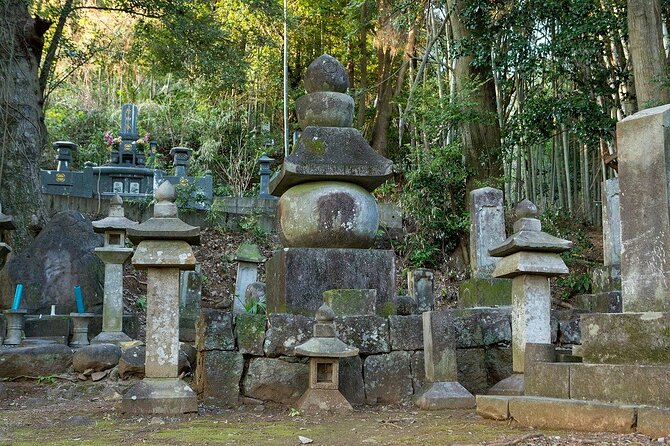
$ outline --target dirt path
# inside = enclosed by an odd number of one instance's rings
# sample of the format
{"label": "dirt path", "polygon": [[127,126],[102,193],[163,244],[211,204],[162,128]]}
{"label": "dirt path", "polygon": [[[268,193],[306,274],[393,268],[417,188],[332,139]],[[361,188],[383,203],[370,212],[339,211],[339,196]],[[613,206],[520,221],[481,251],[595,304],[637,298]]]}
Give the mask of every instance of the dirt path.
{"label": "dirt path", "polygon": [[499,446],[518,445],[653,445],[670,444],[670,438],[660,440],[638,435],[596,434],[542,431],[480,419],[471,411],[446,411],[426,412],[407,407],[366,408],[347,415],[326,416],[303,414],[282,406],[244,406],[235,410],[220,410],[202,407],[200,413],[181,417],[154,417],[124,416],[118,412],[121,393],[129,382],[75,383],[60,379],[55,382],[38,384],[33,381],[5,383],[6,394],[0,402],[0,445],[250,445],[301,445],[300,437],[313,440],[312,445],[495,445]]}

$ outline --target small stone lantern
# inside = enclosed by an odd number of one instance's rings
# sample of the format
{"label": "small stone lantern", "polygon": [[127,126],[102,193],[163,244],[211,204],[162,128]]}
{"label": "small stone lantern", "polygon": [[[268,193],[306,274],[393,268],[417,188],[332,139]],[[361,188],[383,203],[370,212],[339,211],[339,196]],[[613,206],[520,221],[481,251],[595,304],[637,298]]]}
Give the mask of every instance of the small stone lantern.
{"label": "small stone lantern", "polygon": [[357,356],[359,352],[358,348],[350,347],[336,337],[334,319],[335,315],[332,309],[324,303],[316,312],[316,322],[314,326],[314,336],[303,344],[295,347],[295,354],[310,357],[309,366],[309,388],[300,398],[297,405],[301,410],[349,411],[354,410],[350,404],[338,390],[339,380],[339,358]]}
{"label": "small stone lantern", "polygon": [[116,194],[110,201],[108,217],[92,222],[95,232],[104,232],[104,246],[95,248],[95,254],[105,263],[105,277],[102,331],[90,342],[94,343],[110,343],[117,344],[131,340],[122,330],[123,304],[123,264],[133,252],[132,248],[126,247],[126,230],[137,226],[137,222],[130,220],[125,217],[122,198]]}
{"label": "small stone lantern", "polygon": [[259,198],[276,198],[269,193],[269,185],[270,177],[272,173],[271,166],[275,159],[268,157],[266,153],[263,153],[261,157],[257,161],[260,167],[259,173],[260,177],[260,183]]}
{"label": "small stone lantern", "polygon": [[196,393],[178,376],[179,344],[179,312],[180,271],[195,269],[196,261],[191,245],[200,243],[200,228],[191,226],[178,218],[175,187],[168,181],[164,181],[155,192],[154,216],[145,222],[128,230],[129,240],[138,245],[131,261],[136,269],[147,269],[147,301],[145,375],[144,379],[129,389],[124,396],[122,403],[122,411],[127,413],[173,415],[197,411]]}
{"label": "small stone lantern", "polygon": [[73,158],[72,152],[77,150],[77,146],[75,143],[67,141],[55,141],[53,146],[57,151],[57,158],[56,158],[58,162],[56,170],[60,172],[66,172],[70,170],[69,165]]}
{"label": "small stone lantern", "polygon": [[191,149],[183,147],[175,147],[170,150],[170,155],[173,156],[173,165],[175,169],[175,176],[182,178],[186,177],[189,164],[189,161],[192,151]]}
{"label": "small stone lantern", "polygon": [[519,203],[514,210],[517,220],[513,226],[514,233],[499,245],[488,250],[492,257],[503,257],[496,265],[492,277],[512,279],[512,335],[513,375],[500,382],[491,389],[488,394],[523,395],[524,389],[523,380],[525,347],[527,343],[551,344],[551,335],[550,318],[551,302],[550,277],[566,275],[569,271],[559,254],[571,248],[573,242],[555,237],[542,231],[537,208],[533,203],[526,199]]}

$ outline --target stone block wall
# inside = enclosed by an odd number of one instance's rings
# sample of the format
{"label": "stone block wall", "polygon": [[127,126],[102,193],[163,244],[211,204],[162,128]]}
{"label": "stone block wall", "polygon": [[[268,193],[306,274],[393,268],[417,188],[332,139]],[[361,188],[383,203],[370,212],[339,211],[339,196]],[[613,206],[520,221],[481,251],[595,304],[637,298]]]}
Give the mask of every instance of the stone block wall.
{"label": "stone block wall", "polygon": [[[240,402],[271,401],[289,405],[294,403],[308,387],[308,359],[295,356],[294,347],[312,337],[313,318],[294,314],[248,315],[244,314],[233,316],[230,312],[212,309],[203,309],[196,328],[197,369],[196,374],[196,389],[206,405],[232,406]],[[423,384],[425,380],[421,315],[393,316],[388,317],[372,316],[337,317],[335,321],[338,335],[343,341],[360,349],[360,356],[341,360],[339,389],[352,405],[407,403]],[[456,313],[457,353],[459,380],[472,393],[483,393],[495,383],[511,374],[511,325],[509,308],[493,309],[470,309],[448,310]]]}

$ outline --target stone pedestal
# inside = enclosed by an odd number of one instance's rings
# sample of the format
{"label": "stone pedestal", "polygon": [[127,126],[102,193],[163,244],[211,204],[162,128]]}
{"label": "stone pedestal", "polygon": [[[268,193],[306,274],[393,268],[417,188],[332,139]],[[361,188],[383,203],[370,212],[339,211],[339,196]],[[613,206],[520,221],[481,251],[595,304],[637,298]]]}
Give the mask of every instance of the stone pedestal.
{"label": "stone pedestal", "polygon": [[102,332],[92,339],[90,343],[110,343],[117,344],[131,340],[122,330],[123,314],[123,263],[133,252],[132,248],[102,248],[96,248],[95,252],[105,263],[105,279],[103,309],[103,315]]}
{"label": "stone pedestal", "polygon": [[4,315],[6,323],[6,335],[3,343],[6,345],[20,345],[24,335],[25,316],[28,310],[22,309],[20,310],[5,310]]}
{"label": "stone pedestal", "polygon": [[423,313],[423,328],[424,362],[426,383],[414,397],[415,404],[422,409],[430,410],[445,409],[470,408],[475,406],[474,396],[458,383],[458,372],[456,356],[456,338],[454,326],[454,317],[450,311],[428,311]]}
{"label": "stone pedestal", "polygon": [[395,313],[394,297],[395,293],[395,257],[393,251],[360,249],[326,248],[285,248],[275,252],[272,258],[267,262],[266,269],[267,283],[273,285],[267,287],[267,312],[272,313],[295,313],[311,316],[323,303],[322,292],[333,289],[377,289],[376,312],[382,316]]}
{"label": "stone pedestal", "polygon": [[70,313],[70,317],[72,321],[72,339],[69,346],[77,348],[89,345],[88,333],[89,331],[89,322],[95,315],[92,313]]}

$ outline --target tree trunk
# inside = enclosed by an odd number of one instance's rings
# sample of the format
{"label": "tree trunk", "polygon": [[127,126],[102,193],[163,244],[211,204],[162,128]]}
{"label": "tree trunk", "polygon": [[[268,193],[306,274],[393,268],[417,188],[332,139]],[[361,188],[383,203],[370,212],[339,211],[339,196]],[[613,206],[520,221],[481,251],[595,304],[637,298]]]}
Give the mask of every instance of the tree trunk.
{"label": "tree trunk", "polygon": [[[497,110],[495,87],[490,65],[472,66],[473,57],[468,55],[457,58],[454,74],[457,91],[463,91],[474,83],[478,86],[470,98],[474,104],[475,112],[484,118],[475,122],[464,122],[460,127],[466,166],[472,172],[467,181],[466,188],[468,192],[478,184],[486,183],[497,186],[497,181],[502,175],[502,162],[499,124],[496,118]],[[449,17],[454,40],[468,39],[471,32],[463,23],[460,18],[461,11],[466,7],[469,1],[448,0],[447,5],[451,13]]]}
{"label": "tree trunk", "polygon": [[670,89],[662,83],[667,75],[666,60],[662,36],[660,0],[628,0],[628,24],[630,47],[630,53],[633,64],[633,69],[635,80],[635,86],[639,109],[648,108],[652,106],[670,103]]}
{"label": "tree trunk", "polygon": [[43,36],[51,23],[38,17],[32,18],[28,11],[28,2],[23,0],[5,0],[0,5],[0,68],[0,79],[5,80],[0,86],[0,195],[4,213],[13,215],[17,229],[12,235],[14,248],[18,251],[31,241],[28,229],[33,214],[41,224],[46,218],[46,210],[40,188],[40,176],[39,165],[42,149],[46,145],[47,138],[42,107],[42,95],[38,80],[39,63],[44,43]]}

